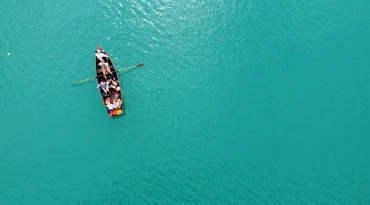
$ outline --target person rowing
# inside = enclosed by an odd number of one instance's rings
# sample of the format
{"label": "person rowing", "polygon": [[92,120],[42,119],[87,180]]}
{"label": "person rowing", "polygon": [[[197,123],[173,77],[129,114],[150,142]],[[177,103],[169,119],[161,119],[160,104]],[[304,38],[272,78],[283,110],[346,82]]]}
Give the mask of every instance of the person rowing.
{"label": "person rowing", "polygon": [[112,73],[109,67],[109,64],[103,60],[102,59],[98,65],[101,67],[104,78],[107,79],[107,78],[106,74],[108,73],[112,74]]}

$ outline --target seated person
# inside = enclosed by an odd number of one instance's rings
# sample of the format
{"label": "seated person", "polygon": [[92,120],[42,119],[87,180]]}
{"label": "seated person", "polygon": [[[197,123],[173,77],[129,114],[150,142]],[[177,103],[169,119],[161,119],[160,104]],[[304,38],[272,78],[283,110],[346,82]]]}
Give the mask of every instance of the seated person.
{"label": "seated person", "polygon": [[117,86],[116,88],[117,84],[117,83],[111,79],[108,79],[107,82],[108,82],[110,86],[109,87],[114,89],[117,90]]}
{"label": "seated person", "polygon": [[119,85],[118,87],[119,83],[113,79],[115,78],[110,74],[105,75],[107,76],[107,80],[112,86],[112,88],[116,89],[118,92],[120,89]]}
{"label": "seated person", "polygon": [[107,85],[109,84],[105,81],[101,81],[98,85],[97,88],[101,88],[105,93],[109,92],[109,89]]}
{"label": "seated person", "polygon": [[109,111],[115,110],[116,108],[117,107],[113,104],[109,102],[107,102],[106,104],[106,108],[107,107]]}
{"label": "seated person", "polygon": [[121,107],[122,103],[123,102],[119,99],[117,100],[113,100],[113,103],[110,103],[112,102],[106,100],[106,106],[110,112],[111,111]]}
{"label": "seated person", "polygon": [[97,88],[101,88],[105,93],[111,92],[109,90],[109,88],[113,88],[115,89],[117,88],[113,85],[110,85],[111,82],[109,80],[107,81],[103,81],[105,80],[101,81],[98,85]]}
{"label": "seated person", "polygon": [[114,101],[113,99],[113,104],[116,109],[121,107],[122,105],[122,100],[120,99],[115,99]]}
{"label": "seated person", "polygon": [[102,68],[102,72],[104,77],[106,78],[104,79],[107,79],[107,75],[108,73],[111,74],[112,74],[112,73],[109,67],[109,64],[105,62],[102,60],[98,65]]}
{"label": "seated person", "polygon": [[108,96],[105,100],[105,104],[107,104],[111,102],[111,98],[109,97]]}
{"label": "seated person", "polygon": [[112,83],[116,85],[118,84],[118,82],[114,76],[112,75],[114,74],[108,73],[107,72],[106,77],[107,80],[110,79],[114,82]]}
{"label": "seated person", "polygon": [[116,86],[119,84],[117,82],[113,80],[113,76],[111,74],[107,74],[106,77],[108,78],[106,78],[108,82],[109,82],[114,85]]}
{"label": "seated person", "polygon": [[119,89],[119,87],[117,87],[115,91],[114,89],[113,93],[113,97],[112,95],[113,100],[116,99],[120,98],[120,93],[116,90]]}

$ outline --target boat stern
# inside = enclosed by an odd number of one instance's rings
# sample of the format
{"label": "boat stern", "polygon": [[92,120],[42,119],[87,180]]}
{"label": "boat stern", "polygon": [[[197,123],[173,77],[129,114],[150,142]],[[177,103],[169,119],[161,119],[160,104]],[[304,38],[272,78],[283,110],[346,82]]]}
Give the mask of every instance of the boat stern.
{"label": "boat stern", "polygon": [[110,111],[109,115],[112,117],[116,116],[121,115],[123,114],[123,110],[121,109],[116,109],[112,111]]}

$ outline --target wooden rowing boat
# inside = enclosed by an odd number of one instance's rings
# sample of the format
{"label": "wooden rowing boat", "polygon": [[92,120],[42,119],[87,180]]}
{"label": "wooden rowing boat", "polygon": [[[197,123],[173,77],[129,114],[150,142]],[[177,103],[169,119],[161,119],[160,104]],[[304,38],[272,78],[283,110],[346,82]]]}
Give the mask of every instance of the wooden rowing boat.
{"label": "wooden rowing boat", "polygon": [[[124,113],[124,102],[122,92],[121,85],[117,71],[114,64],[111,59],[109,55],[106,52],[101,46],[98,46],[95,52],[96,55],[98,52],[103,53],[108,56],[108,59],[104,57],[103,58],[104,62],[108,63],[111,73],[106,73],[106,76],[103,75],[103,69],[99,63],[101,62],[95,54],[96,70],[96,78],[98,86],[102,81],[104,82],[108,82],[110,78],[112,81],[109,85],[109,86],[114,85],[110,88],[105,89],[110,92],[105,92],[103,89],[99,88],[101,97],[104,105],[108,113],[111,117],[118,116]],[[108,105],[108,102],[114,104],[114,100],[118,100],[122,101],[118,105],[110,110],[107,105]]]}

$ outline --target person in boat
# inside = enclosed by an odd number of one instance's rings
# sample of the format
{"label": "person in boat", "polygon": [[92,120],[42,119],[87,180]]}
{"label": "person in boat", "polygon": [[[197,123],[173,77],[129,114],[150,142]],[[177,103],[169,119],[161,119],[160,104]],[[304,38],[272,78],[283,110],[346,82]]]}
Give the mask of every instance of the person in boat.
{"label": "person in boat", "polygon": [[103,75],[105,78],[106,79],[107,79],[107,75],[108,73],[112,75],[112,73],[109,67],[109,64],[105,62],[102,60],[98,65],[101,67]]}
{"label": "person in boat", "polygon": [[117,86],[115,91],[113,91],[113,99],[116,99],[120,98],[120,93],[119,92],[120,88],[121,87]]}
{"label": "person in boat", "polygon": [[122,100],[120,99],[115,99],[114,101],[113,99],[113,104],[115,108],[115,109],[120,108],[122,104]]}
{"label": "person in boat", "polygon": [[108,82],[104,81],[102,81],[98,84],[97,88],[103,89],[102,90],[106,93],[110,92],[109,91]]}
{"label": "person in boat", "polygon": [[110,86],[109,87],[114,89],[117,90],[117,87],[118,83],[117,82],[112,80],[112,78],[108,78],[107,82],[108,82]]}
{"label": "person in boat", "polygon": [[106,103],[106,107],[107,107],[109,111],[115,110],[116,108],[116,106],[110,102],[108,102]]}
{"label": "person in boat", "polygon": [[108,58],[108,55],[107,55],[102,52],[100,51],[102,50],[96,50],[96,57],[101,61],[103,61],[103,57],[105,57],[108,61],[109,56]]}
{"label": "person in boat", "polygon": [[110,92],[109,89],[109,88],[113,88],[116,89],[116,86],[112,85],[110,85],[111,83],[111,81],[102,81],[98,84],[97,88],[103,89],[102,90],[106,93]]}
{"label": "person in boat", "polygon": [[121,99],[113,100],[113,102],[110,101],[110,97],[109,100],[106,100],[106,106],[110,112],[111,111],[112,111],[116,109],[121,107],[122,105],[122,101]]}
{"label": "person in boat", "polygon": [[109,69],[109,64],[103,60],[101,60],[98,65],[102,68],[107,68],[108,67]]}
{"label": "person in boat", "polygon": [[109,101],[111,100],[106,100],[106,106],[110,112],[111,111],[121,107],[122,103],[123,102],[119,99],[117,100],[113,100],[113,102]]}
{"label": "person in boat", "polygon": [[106,105],[111,102],[111,98],[109,97],[108,96],[105,100],[105,103]]}
{"label": "person in boat", "polygon": [[107,77],[109,82],[110,81],[113,85],[117,86],[118,84],[118,83],[115,79],[114,81],[114,77],[112,75],[108,74]]}
{"label": "person in boat", "polygon": [[106,76],[107,81],[108,80],[112,80],[112,83],[116,85],[118,84],[118,83],[112,73],[107,73]]}
{"label": "person in boat", "polygon": [[121,88],[119,86],[119,82],[117,80],[113,80],[116,79],[110,74],[108,74],[106,75],[107,79],[107,83],[108,81],[111,85],[110,87],[115,89],[116,91],[120,91]]}

